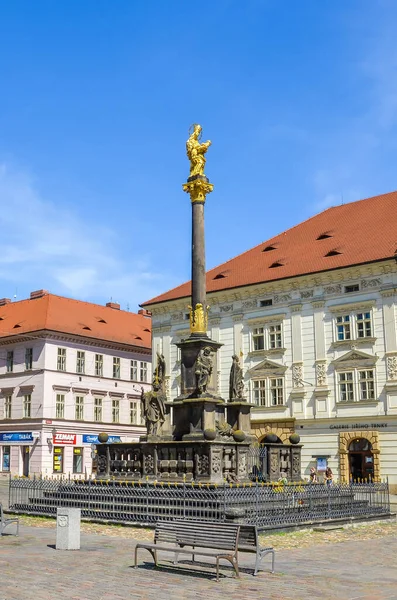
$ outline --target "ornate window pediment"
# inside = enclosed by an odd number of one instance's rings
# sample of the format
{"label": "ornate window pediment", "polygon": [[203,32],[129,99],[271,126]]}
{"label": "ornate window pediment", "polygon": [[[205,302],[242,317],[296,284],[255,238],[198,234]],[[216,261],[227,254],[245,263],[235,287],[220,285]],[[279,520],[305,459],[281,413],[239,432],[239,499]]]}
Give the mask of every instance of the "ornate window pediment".
{"label": "ornate window pediment", "polygon": [[284,376],[287,367],[276,362],[266,359],[249,370],[248,373],[251,378],[254,379],[272,376],[276,376],[280,377]]}
{"label": "ornate window pediment", "polygon": [[370,366],[374,366],[378,360],[377,356],[368,354],[364,352],[354,349],[351,350],[339,358],[334,360],[332,363],[337,371],[338,370],[349,368],[358,368]]}

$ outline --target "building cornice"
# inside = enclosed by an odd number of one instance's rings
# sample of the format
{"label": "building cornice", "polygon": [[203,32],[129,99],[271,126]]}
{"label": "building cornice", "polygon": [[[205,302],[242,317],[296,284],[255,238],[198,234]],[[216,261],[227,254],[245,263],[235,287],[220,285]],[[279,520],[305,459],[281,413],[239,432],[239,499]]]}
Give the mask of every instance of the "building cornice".
{"label": "building cornice", "polygon": [[[369,288],[374,290],[382,285],[381,275],[396,272],[395,260],[391,258],[385,260],[343,267],[333,270],[301,275],[269,282],[259,283],[212,292],[207,292],[207,300],[210,307],[222,303],[241,302],[244,311],[258,307],[259,298],[277,296],[280,300],[280,294],[287,294],[292,291],[303,289],[304,291],[301,295],[301,299],[308,299],[312,302],[316,301],[315,294],[310,288],[324,287],[326,298],[343,293],[342,286],[344,282],[348,283],[352,280],[357,280],[361,285],[362,291],[358,293],[367,293]],[[150,309],[153,315],[158,315],[171,313],[186,312],[190,297],[184,297],[150,305]],[[285,298],[284,302],[287,304],[292,300]],[[234,310],[238,310],[238,306],[234,305]],[[248,306],[248,301],[253,304]]]}

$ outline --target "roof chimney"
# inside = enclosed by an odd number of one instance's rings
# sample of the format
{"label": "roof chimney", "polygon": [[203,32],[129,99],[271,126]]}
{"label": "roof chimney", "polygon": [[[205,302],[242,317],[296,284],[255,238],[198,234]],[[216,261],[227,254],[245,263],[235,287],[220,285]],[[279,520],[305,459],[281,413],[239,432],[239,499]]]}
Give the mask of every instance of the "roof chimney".
{"label": "roof chimney", "polygon": [[108,302],[107,304],[106,302],[106,307],[112,308],[118,310],[120,310],[120,304],[112,302]]}
{"label": "roof chimney", "polygon": [[9,298],[4,298],[0,299],[0,306],[3,306],[8,304],[12,302],[11,301]]}
{"label": "roof chimney", "polygon": [[35,291],[34,291],[30,293],[30,299],[37,299],[42,297],[48,294],[48,291],[43,289]]}
{"label": "roof chimney", "polygon": [[150,311],[146,309],[139,309],[138,312],[138,314],[146,317],[151,317],[152,314],[151,311]]}

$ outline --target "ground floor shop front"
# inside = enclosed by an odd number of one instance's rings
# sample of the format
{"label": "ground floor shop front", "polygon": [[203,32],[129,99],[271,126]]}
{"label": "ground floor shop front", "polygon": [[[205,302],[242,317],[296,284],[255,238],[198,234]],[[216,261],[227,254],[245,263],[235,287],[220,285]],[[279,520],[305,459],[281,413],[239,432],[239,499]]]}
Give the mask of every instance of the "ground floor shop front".
{"label": "ground floor shop front", "polygon": [[[96,471],[96,446],[99,442],[98,435],[104,428],[99,429],[94,426],[88,426],[84,429],[76,428],[69,424],[47,424],[35,423],[29,428],[24,423],[14,424],[13,429],[4,427],[0,428],[0,473],[28,477],[36,475],[47,476],[63,476],[84,477],[91,476]],[[118,429],[114,427],[105,429],[109,434],[109,443],[137,441],[142,433],[141,429],[127,431],[123,428]]]}
{"label": "ground floor shop front", "polygon": [[287,443],[292,433],[298,433],[302,446],[301,457],[302,475],[303,479],[309,479],[311,467],[314,467],[321,481],[326,467],[331,467],[335,479],[342,482],[389,479],[391,493],[397,493],[397,416],[360,418],[299,420],[291,418],[274,420],[268,419],[257,419],[252,421],[252,432],[260,443],[265,443],[270,433],[276,435],[280,443]]}

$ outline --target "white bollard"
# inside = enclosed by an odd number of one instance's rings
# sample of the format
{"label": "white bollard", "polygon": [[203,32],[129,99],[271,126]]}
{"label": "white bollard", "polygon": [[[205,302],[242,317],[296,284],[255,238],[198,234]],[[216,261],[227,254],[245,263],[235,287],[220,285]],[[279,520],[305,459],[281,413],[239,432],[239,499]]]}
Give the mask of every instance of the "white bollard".
{"label": "white bollard", "polygon": [[56,549],[61,550],[80,550],[80,532],[81,512],[81,508],[66,508],[58,507],[57,512],[56,545]]}

